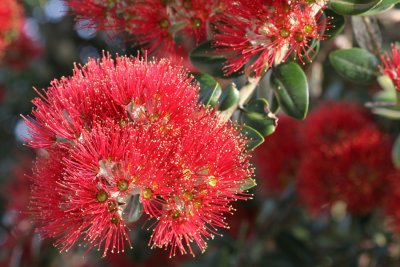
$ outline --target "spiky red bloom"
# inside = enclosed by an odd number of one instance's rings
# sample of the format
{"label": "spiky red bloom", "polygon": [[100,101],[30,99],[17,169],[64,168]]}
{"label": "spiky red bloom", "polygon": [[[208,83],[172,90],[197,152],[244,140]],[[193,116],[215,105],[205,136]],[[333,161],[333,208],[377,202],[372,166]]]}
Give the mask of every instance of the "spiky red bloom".
{"label": "spiky red bloom", "polygon": [[388,189],[387,185],[390,180],[394,170],[391,160],[391,140],[375,126],[371,120],[367,120],[362,109],[349,104],[332,103],[315,110],[309,117],[304,128],[306,148],[303,155],[304,159],[299,169],[298,176],[298,191],[301,199],[313,213],[318,213],[325,208],[330,208],[336,201],[344,201],[347,205],[349,211],[354,214],[365,214],[382,205],[383,199]]}
{"label": "spiky red bloom", "polygon": [[2,58],[5,49],[9,44],[17,35],[19,29],[22,22],[22,8],[16,0],[5,0],[0,2],[0,58]]}
{"label": "spiky red bloom", "polygon": [[400,48],[397,46],[393,44],[392,47],[391,52],[385,53],[385,54],[381,56],[382,64],[380,67],[382,73],[386,75],[392,80],[394,85],[397,90],[400,90]]}
{"label": "spiky red bloom", "polygon": [[244,67],[249,71],[255,71],[257,76],[276,62],[278,63],[287,59],[292,52],[302,63],[306,60],[311,61],[307,50],[309,50],[311,41],[316,40],[322,40],[325,38],[323,33],[327,23],[327,19],[321,19],[323,6],[315,3],[310,4],[305,1],[290,1],[282,0],[278,1],[252,0],[242,0],[231,2],[223,13],[221,13],[214,17],[212,21],[215,33],[214,38],[214,44],[217,48],[218,53],[226,54],[228,62],[225,68],[227,74],[237,71]]}
{"label": "spiky red bloom", "polygon": [[278,126],[276,132],[267,138],[267,141],[262,144],[255,152],[254,157],[260,184],[262,184],[262,190],[269,194],[279,193],[288,185],[294,182],[301,157],[302,138],[300,136],[300,122],[287,116],[279,116]]}
{"label": "spiky red bloom", "polygon": [[154,227],[150,244],[159,247],[171,247],[171,256],[178,250],[183,254],[189,252],[193,254],[192,241],[203,251],[206,246],[206,239],[217,233],[218,228],[225,227],[224,214],[232,212],[231,202],[250,197],[244,193],[253,171],[249,164],[249,157],[245,152],[245,140],[234,125],[221,122],[216,114],[197,103],[198,86],[191,83],[191,77],[181,69],[170,65],[167,61],[145,62],[134,58],[118,57],[115,62],[108,56],[99,61],[92,60],[83,68],[76,67],[72,77],[53,82],[51,87],[40,97],[33,101],[36,107],[31,118],[26,120],[32,136],[29,144],[34,147],[45,149],[48,156],[39,158],[33,180],[32,210],[40,223],[40,229],[46,237],[57,238],[55,245],[62,250],[67,250],[77,243],[82,243],[90,248],[96,247],[105,253],[123,251],[127,240],[129,245],[128,224],[137,221],[144,211]]}
{"label": "spiky red bloom", "polygon": [[138,1],[122,0],[111,1],[85,0],[68,0],[67,3],[78,17],[89,21],[84,27],[95,27],[100,29],[111,30],[118,32],[126,32],[134,42],[136,44],[147,50],[150,54],[165,57],[177,55],[183,50],[186,52],[183,58],[187,58],[190,50],[197,44],[207,39],[207,25],[211,16],[216,12],[220,10],[223,0],[160,0],[142,0]]}
{"label": "spiky red bloom", "polygon": [[249,195],[243,194],[243,188],[248,181],[245,177],[250,177],[252,172],[248,162],[248,156],[244,154],[245,142],[237,138],[238,134],[237,129],[232,125],[221,124],[218,117],[207,110],[200,110],[196,117],[191,119],[186,123],[180,125],[179,143],[176,144],[173,150],[176,154],[170,159],[173,167],[169,181],[165,180],[168,184],[169,189],[164,194],[159,196],[164,203],[163,208],[154,213],[154,218],[160,217],[152,235],[151,242],[155,247],[171,246],[171,255],[175,255],[176,250],[184,253],[189,252],[194,255],[191,244],[193,241],[203,252],[206,247],[206,240],[219,233],[217,229],[229,227],[225,221],[225,216],[233,211],[231,203],[238,199],[247,199]]}

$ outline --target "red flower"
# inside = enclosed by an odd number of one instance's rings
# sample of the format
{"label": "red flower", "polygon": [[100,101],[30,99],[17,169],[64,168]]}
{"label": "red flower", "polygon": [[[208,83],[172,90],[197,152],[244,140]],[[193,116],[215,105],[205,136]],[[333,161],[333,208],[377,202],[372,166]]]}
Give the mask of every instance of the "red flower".
{"label": "red flower", "polygon": [[19,29],[22,22],[22,8],[16,0],[4,0],[0,2],[0,58],[2,58],[5,49],[9,44],[17,35]]}
{"label": "red flower", "polygon": [[307,51],[312,40],[324,40],[323,32],[328,20],[321,20],[322,9],[325,7],[318,4],[308,4],[307,1],[287,1],[239,0],[231,3],[224,12],[214,17],[213,22],[215,34],[214,37],[214,44],[217,48],[217,53],[222,53],[227,55],[228,63],[225,68],[227,74],[237,71],[244,67],[250,71],[255,71],[257,76],[276,62],[278,63],[287,59],[292,52],[298,57],[301,62],[305,61],[303,55],[310,61]]}
{"label": "red flower", "polygon": [[163,208],[153,215],[159,221],[155,227],[151,240],[155,247],[171,246],[171,255],[175,255],[177,250],[184,254],[188,252],[194,255],[191,242],[195,243],[203,252],[206,247],[206,240],[218,234],[217,228],[226,228],[225,215],[233,211],[232,202],[238,199],[247,199],[249,195],[243,194],[242,187],[251,175],[253,170],[249,169],[248,156],[244,155],[245,144],[242,140],[235,138],[238,134],[236,129],[231,125],[221,124],[216,116],[208,111],[204,110],[199,112],[198,117],[180,126],[179,142],[173,150],[175,154],[170,165],[174,166],[169,178],[164,180],[169,189],[161,197],[164,203]]}
{"label": "red flower", "polygon": [[72,77],[53,82],[48,91],[34,101],[36,108],[33,112],[34,117],[26,120],[32,134],[31,146],[45,149],[48,157],[40,157],[36,164],[37,170],[33,178],[32,210],[40,224],[45,237],[57,238],[56,245],[62,250],[67,250],[77,243],[84,243],[89,249],[96,247],[103,250],[105,256],[109,250],[113,252],[123,251],[127,239],[130,245],[127,224],[136,221],[145,211],[154,228],[150,243],[158,247],[171,247],[171,256],[178,250],[181,254],[192,253],[192,241],[203,251],[206,246],[206,239],[218,233],[218,228],[227,227],[224,216],[233,210],[231,203],[236,200],[249,198],[244,192],[253,171],[249,164],[249,157],[245,152],[245,139],[239,134],[236,126],[221,122],[214,112],[197,103],[198,86],[191,83],[192,78],[181,69],[170,65],[167,61],[145,62],[134,58],[118,57],[115,62],[107,56],[100,61],[91,60],[84,68],[76,68]]}
{"label": "red flower", "polygon": [[269,194],[279,193],[289,184],[295,181],[296,174],[301,157],[302,140],[300,137],[300,122],[287,116],[279,116],[278,126],[276,132],[272,135],[268,137],[266,141],[260,147],[255,150],[254,158],[260,183],[261,183],[265,192]]}
{"label": "red flower", "polygon": [[344,102],[328,102],[322,104],[309,115],[305,121],[303,126],[300,130],[303,136],[304,141],[305,151],[317,150],[322,151],[326,151],[328,153],[348,139],[358,136],[360,129],[371,127],[375,127],[367,110],[354,103]]}
{"label": "red flower", "polygon": [[39,43],[31,39],[24,30],[25,29],[20,29],[19,32],[18,37],[10,43],[7,49],[7,52],[4,57],[4,61],[6,65],[12,68],[17,69],[22,69],[29,65],[32,61],[34,59],[39,56],[43,52],[42,48]]}
{"label": "red flower", "polygon": [[394,85],[397,90],[400,90],[400,48],[397,46],[393,44],[392,47],[391,53],[385,53],[385,54],[381,56],[382,64],[382,66],[380,66],[381,72],[386,75],[393,81]]}
{"label": "red flower", "polygon": [[309,117],[306,123],[306,127],[303,131],[307,139],[304,141],[306,146],[303,156],[303,160],[298,172],[298,191],[301,199],[313,213],[319,213],[322,209],[330,207],[337,201],[344,201],[347,205],[349,211],[354,214],[365,214],[382,205],[384,197],[388,190],[388,185],[394,170],[391,160],[391,141],[389,137],[379,131],[372,121],[367,118],[362,110],[353,105],[341,103],[331,103],[314,111]]}
{"label": "red flower", "polygon": [[[119,33],[125,32],[130,35],[129,39],[133,39],[134,43],[140,46],[144,49],[148,50],[149,54],[165,57],[180,55],[182,50],[186,51],[184,57],[186,59],[190,50],[198,43],[207,39],[207,27],[210,17],[221,8],[222,0],[160,0],[149,0],[131,1],[127,0],[115,1],[103,1],[104,3],[92,0],[68,0],[68,4],[79,18],[89,21],[84,27],[94,27],[107,30],[112,30]],[[187,66],[192,67],[189,63]]]}

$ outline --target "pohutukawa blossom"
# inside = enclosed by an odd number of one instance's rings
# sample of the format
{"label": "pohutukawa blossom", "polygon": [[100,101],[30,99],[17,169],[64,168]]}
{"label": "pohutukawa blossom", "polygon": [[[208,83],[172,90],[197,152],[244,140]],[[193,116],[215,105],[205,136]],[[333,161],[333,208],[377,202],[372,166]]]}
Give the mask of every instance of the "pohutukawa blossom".
{"label": "pohutukawa blossom", "polygon": [[202,251],[206,249],[206,240],[218,234],[218,229],[228,227],[224,220],[226,215],[233,213],[232,201],[249,198],[245,191],[252,179],[253,170],[249,164],[249,156],[245,151],[246,140],[235,125],[221,121],[215,112],[198,104],[198,85],[192,83],[192,79],[184,69],[172,66],[166,61],[145,62],[136,58],[118,57],[115,61],[105,55],[100,61],[90,60],[85,67],[75,67],[73,77],[53,81],[50,88],[33,101],[36,107],[33,112],[33,117],[26,120],[31,132],[30,146],[44,150],[46,154],[38,157],[33,183],[31,208],[40,224],[40,229],[45,237],[56,238],[55,245],[62,250],[68,250],[76,244],[83,244],[89,249],[96,247],[106,255],[108,251],[119,252],[130,246],[129,231],[136,228],[131,226],[145,213],[153,233],[149,245],[153,247],[170,247],[172,256],[177,252],[194,254],[193,243]]}
{"label": "pohutukawa blossom", "polygon": [[[394,169],[391,159],[391,140],[386,134],[382,133],[372,121],[367,119],[363,110],[352,105],[343,103],[339,104],[331,103],[316,110],[311,114],[306,122],[306,126],[313,127],[310,131],[304,128],[306,148],[303,155],[304,159],[300,166],[298,176],[298,191],[301,199],[307,206],[311,212],[318,213],[325,209],[330,207],[337,201],[345,202],[349,211],[353,214],[367,214],[382,205],[388,186],[394,173]],[[334,133],[328,134],[330,127]],[[308,135],[311,131],[314,135]],[[318,142],[323,140],[323,144]]]}
{"label": "pohutukawa blossom", "polygon": [[5,0],[0,2],[0,60],[2,57],[5,49],[16,37],[21,25],[22,21],[22,8],[19,3],[15,0]]}
{"label": "pohutukawa blossom", "polygon": [[391,52],[385,54],[381,56],[382,64],[380,67],[382,73],[386,75],[392,80],[394,85],[397,90],[400,90],[400,48],[397,46],[393,44],[392,47]]}
{"label": "pohutukawa blossom", "polygon": [[262,186],[262,190],[268,194],[280,193],[285,187],[294,182],[295,182],[297,170],[300,163],[302,147],[302,139],[300,133],[301,126],[300,122],[287,116],[279,116],[279,125],[275,133],[268,137],[268,141],[263,143],[255,152],[254,156],[254,160],[257,167],[257,174],[260,179],[258,180]]}
{"label": "pohutukawa blossom", "polygon": [[95,27],[100,29],[109,30],[120,33],[125,31],[128,35],[128,38],[133,40],[135,44],[139,45],[153,55],[162,56],[178,55],[181,50],[187,51],[185,57],[187,57],[190,50],[197,44],[207,39],[207,27],[210,17],[215,13],[220,11],[223,7],[223,0],[143,0],[136,1],[122,0],[115,0],[111,1],[105,0],[68,0],[67,2],[74,12],[80,18],[89,21],[84,27]]}
{"label": "pohutukawa blossom", "polygon": [[244,66],[247,71],[254,71],[258,77],[265,69],[275,64],[285,60],[292,54],[302,62],[311,61],[310,56],[315,52],[310,45],[312,41],[325,39],[324,31],[327,25],[329,20],[322,18],[322,12],[325,7],[319,3],[307,1],[291,1],[283,0],[279,1],[251,0],[232,1],[226,8],[224,12],[217,15],[212,19],[215,33],[213,42],[217,49],[217,53],[224,53],[227,57],[227,63],[225,70],[227,74],[241,70]]}

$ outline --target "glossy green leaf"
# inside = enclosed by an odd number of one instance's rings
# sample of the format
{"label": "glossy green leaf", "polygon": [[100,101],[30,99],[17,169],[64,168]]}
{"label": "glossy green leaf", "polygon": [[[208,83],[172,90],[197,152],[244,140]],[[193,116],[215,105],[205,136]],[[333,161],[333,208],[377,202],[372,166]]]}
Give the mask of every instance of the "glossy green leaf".
{"label": "glossy green leaf", "polygon": [[331,53],[330,52],[329,59],[335,70],[343,77],[353,82],[361,84],[369,84],[375,80],[379,74],[377,66],[378,64],[378,59],[374,55],[367,51],[363,49],[359,48],[351,48],[349,49],[338,50]]}
{"label": "glossy green leaf", "polygon": [[386,11],[394,7],[395,4],[400,3],[400,0],[383,0],[366,12],[365,12],[360,15],[367,16],[374,16],[378,14]]}
{"label": "glossy green leaf", "polygon": [[268,102],[264,99],[260,98],[252,101],[248,104],[246,106],[242,114],[241,121],[245,124],[253,128],[258,131],[261,135],[266,136],[271,134],[275,131],[277,123],[277,119],[275,115],[270,112]]}
{"label": "glossy green leaf", "polygon": [[264,142],[264,137],[257,131],[251,127],[246,125],[244,125],[241,131],[248,139],[248,141],[246,144],[246,150],[249,151],[253,150],[255,148],[260,145]]}
{"label": "glossy green leaf", "polygon": [[400,168],[400,135],[397,137],[392,149],[392,159],[393,163],[396,168]]}
{"label": "glossy green leaf", "polygon": [[330,9],[326,9],[324,12],[325,16],[329,17],[330,19],[329,24],[330,22],[330,27],[327,28],[324,34],[328,36],[329,39],[334,37],[341,33],[343,31],[345,24],[345,19],[343,16],[336,13],[332,10]]}
{"label": "glossy green leaf", "polygon": [[226,76],[224,73],[223,68],[226,63],[226,59],[223,55],[215,53],[215,48],[212,46],[211,41],[206,41],[201,44],[197,47],[191,51],[190,56],[191,63],[198,69],[202,72],[209,74],[215,77],[224,78],[229,79],[227,78],[232,78],[237,77],[242,75],[242,71],[237,72]]}
{"label": "glossy green leaf", "polygon": [[337,13],[341,15],[355,15],[363,13],[371,9],[382,1],[383,0],[332,0],[330,1],[329,2],[329,8],[330,8]]}
{"label": "glossy green leaf", "polygon": [[232,83],[223,91],[218,101],[219,103],[218,109],[222,111],[223,111],[229,108],[238,103],[239,99],[239,92],[234,83]]}
{"label": "glossy green leaf", "polygon": [[203,104],[212,106],[214,107],[217,103],[222,91],[220,86],[218,82],[211,76],[207,74],[197,73],[192,73],[195,78],[200,84],[200,88],[199,99]]}
{"label": "glossy green leaf", "polygon": [[281,64],[274,69],[271,78],[271,84],[275,94],[280,106],[285,113],[294,118],[299,119],[304,119],[308,111],[309,101],[309,91],[307,79],[305,74],[301,67],[297,64],[293,62]]}

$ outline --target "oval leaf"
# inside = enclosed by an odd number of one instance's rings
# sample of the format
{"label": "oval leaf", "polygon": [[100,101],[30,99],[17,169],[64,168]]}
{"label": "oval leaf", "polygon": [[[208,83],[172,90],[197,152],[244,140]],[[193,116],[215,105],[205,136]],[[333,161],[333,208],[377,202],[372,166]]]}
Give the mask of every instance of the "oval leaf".
{"label": "oval leaf", "polygon": [[274,69],[271,78],[271,84],[280,106],[286,114],[294,118],[299,119],[304,119],[308,111],[309,101],[309,91],[307,79],[305,74],[299,65],[293,62],[281,64]]}
{"label": "oval leaf", "polygon": [[261,135],[266,136],[271,134],[275,131],[277,124],[278,120],[274,114],[270,112],[268,102],[264,99],[260,98],[252,101],[248,104],[247,104],[243,113],[241,119],[243,123],[250,126],[258,131]]}
{"label": "oval leaf", "polygon": [[192,50],[190,54],[190,59],[192,64],[198,69],[202,72],[209,74],[215,77],[223,78],[227,79],[237,77],[242,75],[243,70],[233,73],[229,75],[225,76],[223,68],[226,63],[226,59],[224,55],[215,53],[215,49],[212,45],[211,41],[206,41],[201,44],[197,47]]}
{"label": "oval leaf", "polygon": [[221,88],[218,82],[211,76],[207,74],[198,73],[194,73],[192,74],[195,78],[200,84],[199,101],[206,105],[209,105],[213,107],[216,105],[221,94]]}
{"label": "oval leaf", "polygon": [[376,5],[371,9],[366,12],[361,14],[363,16],[374,16],[378,14],[386,11],[392,8],[395,4],[400,3],[400,0],[382,0],[381,2]]}
{"label": "oval leaf", "polygon": [[367,11],[371,9],[382,1],[383,0],[332,0],[330,1],[329,2],[329,6],[332,10],[341,15],[355,15],[360,14]]}
{"label": "oval leaf", "polygon": [[374,55],[367,51],[363,49],[359,48],[351,48],[349,49],[338,50],[331,53],[330,52],[329,59],[335,70],[343,77],[353,82],[361,84],[369,84],[377,78],[378,74],[378,59]]}
{"label": "oval leaf", "polygon": [[264,142],[264,137],[257,131],[251,127],[244,125],[242,128],[241,133],[245,135],[248,139],[248,141],[246,144],[246,150],[249,151],[253,150],[255,148],[260,145]]}
{"label": "oval leaf", "polygon": [[234,83],[232,83],[223,91],[218,101],[219,103],[218,109],[222,111],[223,111],[231,107],[237,103],[238,103],[239,99],[239,92]]}

